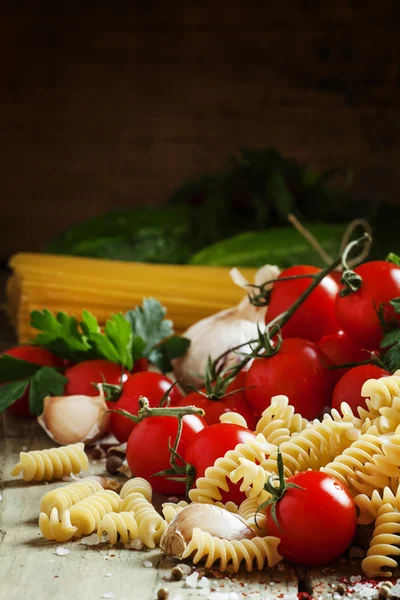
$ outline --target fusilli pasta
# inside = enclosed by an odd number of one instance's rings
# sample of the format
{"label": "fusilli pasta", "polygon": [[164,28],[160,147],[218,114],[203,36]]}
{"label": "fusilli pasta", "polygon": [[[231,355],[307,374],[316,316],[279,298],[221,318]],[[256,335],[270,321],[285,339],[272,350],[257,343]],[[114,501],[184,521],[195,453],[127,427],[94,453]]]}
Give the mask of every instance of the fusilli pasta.
{"label": "fusilli pasta", "polygon": [[140,540],[149,548],[154,548],[159,542],[163,533],[167,527],[167,523],[155,509],[153,506],[141,493],[133,492],[125,497],[122,504],[122,510],[129,512],[133,512],[135,520],[138,526]]}
{"label": "fusilli pasta", "polygon": [[400,487],[398,486],[395,494],[389,487],[385,487],[381,492],[374,490],[370,498],[365,494],[360,494],[355,497],[354,500],[359,512],[357,522],[363,525],[372,523],[376,518],[380,508],[385,504],[391,504],[395,509],[400,511]]}
{"label": "fusilli pasta", "polygon": [[265,534],[266,509],[263,509],[258,512],[258,509],[260,505],[260,498],[248,498],[242,502],[239,507],[238,513],[258,535]]}
{"label": "fusilli pasta", "polygon": [[230,423],[242,426],[243,427],[248,428],[247,422],[244,417],[240,414],[236,412],[225,412],[220,415],[219,420],[220,422],[225,423]]}
{"label": "fusilli pasta", "polygon": [[71,445],[48,449],[20,453],[19,461],[13,468],[10,473],[13,477],[22,472],[23,479],[26,481],[49,481],[53,479],[59,479],[65,476],[79,473],[83,470],[88,469],[89,465],[87,456],[84,451],[84,443],[71,444]]}
{"label": "fusilli pasta", "polygon": [[123,486],[120,492],[121,499],[125,499],[130,493],[141,493],[150,503],[152,500],[152,488],[149,482],[143,478],[139,477],[135,477],[128,480]]}
{"label": "fusilli pasta", "polygon": [[245,563],[246,570],[250,572],[255,565],[258,570],[262,570],[266,561],[269,567],[272,567],[279,563],[282,558],[279,554],[277,549],[281,539],[274,537],[255,537],[251,539],[235,540],[228,540],[219,538],[202,531],[198,528],[194,528],[192,537],[183,552],[182,557],[183,559],[191,557],[194,565],[205,559],[205,567],[209,568],[219,560],[218,567],[220,571],[224,572],[230,563],[235,573],[239,570],[241,563]]}
{"label": "fusilli pasta", "polygon": [[114,545],[118,542],[118,537],[123,544],[127,544],[129,541],[139,537],[139,529],[133,512],[126,512],[124,511],[119,513],[111,512],[104,516],[101,521],[98,528],[97,535],[101,538],[103,533],[107,534],[109,538],[109,542]]}
{"label": "fusilli pasta", "polygon": [[266,442],[264,435],[258,434],[255,439],[246,443],[239,443],[234,450],[230,450],[222,457],[217,459],[214,464],[206,469],[204,477],[197,478],[196,487],[189,491],[189,497],[192,502],[213,503],[222,499],[221,490],[227,492],[229,489],[229,479],[230,475],[240,464],[240,458],[244,458],[253,463],[257,462],[260,463],[265,460],[267,454],[275,451],[276,447]]}
{"label": "fusilli pasta", "polygon": [[372,538],[368,552],[361,565],[364,572],[368,577],[386,577],[391,576],[398,564],[396,558],[400,556],[400,512],[395,509],[389,504],[385,504],[379,509]]}
{"label": "fusilli pasta", "polygon": [[299,413],[295,413],[294,407],[289,404],[289,400],[287,396],[281,395],[272,397],[270,406],[264,410],[257,424],[256,429],[257,434],[261,433],[269,443],[279,445],[289,440],[292,434],[301,432],[306,426],[308,421],[302,417]]}
{"label": "fusilli pasta", "polygon": [[72,525],[77,528],[76,536],[91,534],[97,530],[103,517],[108,513],[113,512],[120,512],[121,508],[121,499],[116,492],[109,490],[97,492],[96,493],[72,506],[69,512]]}
{"label": "fusilli pasta", "polygon": [[57,488],[46,493],[42,498],[39,510],[49,516],[55,506],[60,516],[74,504],[95,493],[103,489],[100,483],[95,480],[86,479],[79,482],[60,487]]}
{"label": "fusilli pasta", "polygon": [[77,533],[77,528],[71,524],[70,518],[70,514],[68,510],[64,511],[60,521],[57,508],[54,507],[50,513],[50,517],[44,512],[40,513],[39,522],[40,533],[48,540],[54,540],[58,542],[65,542],[72,538]]}

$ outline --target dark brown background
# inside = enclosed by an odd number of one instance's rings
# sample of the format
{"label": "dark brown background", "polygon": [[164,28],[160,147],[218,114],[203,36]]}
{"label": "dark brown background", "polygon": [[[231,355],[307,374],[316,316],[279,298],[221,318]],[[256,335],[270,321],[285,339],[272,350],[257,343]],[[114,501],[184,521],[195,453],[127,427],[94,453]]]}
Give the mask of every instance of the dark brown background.
{"label": "dark brown background", "polygon": [[2,2],[0,10],[0,131],[1,135],[0,208],[1,227],[0,260],[16,250],[40,250],[51,235],[77,220],[99,213],[110,207],[162,201],[185,177],[222,166],[227,157],[241,146],[261,147],[275,144],[281,152],[323,168],[343,164],[356,170],[356,188],[371,198],[384,197],[395,201],[400,195],[400,87],[399,83],[400,3],[396,0],[284,0],[144,1],[138,2]]}

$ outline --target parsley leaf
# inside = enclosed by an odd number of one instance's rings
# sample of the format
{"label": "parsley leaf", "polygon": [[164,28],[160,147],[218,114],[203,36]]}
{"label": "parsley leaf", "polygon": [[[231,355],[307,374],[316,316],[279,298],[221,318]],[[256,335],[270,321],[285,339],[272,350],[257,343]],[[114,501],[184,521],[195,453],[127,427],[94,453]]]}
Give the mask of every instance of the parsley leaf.
{"label": "parsley leaf", "polygon": [[164,318],[166,313],[166,309],[160,302],[153,298],[147,298],[143,300],[143,304],[135,309],[126,313],[125,317],[131,325],[132,332],[141,337],[145,342],[145,346],[141,355],[149,358],[152,349],[163,340],[170,337],[174,333],[172,321]]}
{"label": "parsley leaf", "polygon": [[46,348],[63,357],[77,362],[92,357],[87,355],[91,349],[86,336],[81,333],[79,329],[79,324],[76,318],[68,316],[66,312],[59,312],[56,316],[50,311],[46,309],[42,311],[31,311],[31,326],[42,332],[35,337],[32,343]]}
{"label": "parsley leaf", "polygon": [[38,365],[4,354],[0,356],[0,384],[12,381],[20,380],[28,378],[35,374],[41,367]]}
{"label": "parsley leaf", "polygon": [[4,384],[0,386],[0,414],[20,398],[25,392],[29,383],[29,379],[25,379],[20,381],[13,381],[13,382]]}
{"label": "parsley leaf", "polygon": [[172,336],[151,350],[149,356],[149,360],[159,368],[162,373],[167,373],[173,370],[171,361],[181,356],[186,352],[190,345],[190,339],[179,336]]}
{"label": "parsley leaf", "polygon": [[89,340],[94,343],[96,350],[104,358],[112,362],[118,363],[131,370],[133,366],[132,349],[132,329],[130,324],[124,317],[121,312],[112,316],[106,323],[104,329],[104,333],[98,332],[88,331]]}
{"label": "parsley leaf", "polygon": [[31,414],[40,415],[43,411],[43,405],[45,397],[50,396],[61,396],[64,392],[64,388],[68,380],[67,378],[51,367],[43,367],[31,378],[30,382],[29,405]]}
{"label": "parsley leaf", "polygon": [[[400,368],[400,328],[394,319],[384,319],[383,324],[385,328],[385,332],[380,344],[381,349],[387,349],[381,358],[387,368],[391,372],[393,372]],[[400,298],[394,298],[389,303],[396,314],[400,314]]]}

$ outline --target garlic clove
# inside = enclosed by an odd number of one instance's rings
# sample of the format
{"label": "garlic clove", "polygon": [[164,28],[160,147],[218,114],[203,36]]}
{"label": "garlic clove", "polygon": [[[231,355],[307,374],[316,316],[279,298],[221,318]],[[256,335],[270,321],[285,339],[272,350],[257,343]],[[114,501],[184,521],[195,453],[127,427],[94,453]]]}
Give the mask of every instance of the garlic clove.
{"label": "garlic clove", "polygon": [[62,445],[72,444],[79,442],[83,442],[87,444],[102,436],[108,429],[110,417],[101,384],[99,387],[99,396],[93,397],[82,395],[46,397],[44,401],[44,410],[37,420],[42,427],[53,441]]}
{"label": "garlic clove", "polygon": [[252,539],[256,535],[253,529],[238,515],[217,506],[210,504],[193,503],[178,512],[167,528],[161,540],[160,545],[161,549],[167,554],[180,558],[185,548],[192,538],[194,528],[199,528],[204,532],[210,533],[213,536],[228,540],[233,540]]}

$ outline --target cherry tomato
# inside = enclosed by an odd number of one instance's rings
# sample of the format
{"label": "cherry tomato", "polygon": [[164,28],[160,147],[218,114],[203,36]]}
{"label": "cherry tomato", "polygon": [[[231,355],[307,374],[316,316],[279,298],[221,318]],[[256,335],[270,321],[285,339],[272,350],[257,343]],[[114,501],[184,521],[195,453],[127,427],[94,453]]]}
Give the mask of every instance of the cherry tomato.
{"label": "cherry tomato", "polygon": [[361,397],[361,391],[363,384],[369,379],[391,376],[391,373],[375,365],[362,365],[353,368],[343,375],[343,376],[335,386],[332,398],[332,408],[339,410],[343,401],[349,404],[354,413],[357,414],[357,408],[360,407],[366,408],[365,398]]}
{"label": "cherry tomato", "polygon": [[[250,440],[255,440],[256,437],[254,433],[248,429],[231,423],[219,423],[207,427],[198,433],[191,441],[188,445],[186,453],[184,457],[185,461],[193,466],[195,470],[196,478],[203,477],[207,467],[212,466],[218,458],[223,457],[227,451],[232,450],[240,443],[245,443]],[[246,498],[245,493],[240,491],[240,483],[236,484],[229,482],[229,492],[221,491],[221,501],[224,503],[231,501],[239,505]]]}
{"label": "cherry tomato", "polygon": [[349,546],[355,534],[356,528],[356,510],[354,502],[347,489],[339,482],[325,473],[314,471],[306,471],[297,474],[287,480],[299,486],[304,489],[289,488],[277,503],[276,508],[279,529],[272,518],[270,506],[267,511],[267,534],[281,538],[278,550],[286,560],[309,566],[315,566],[327,563],[339,557]]}
{"label": "cherry tomato", "polygon": [[383,261],[373,261],[363,264],[353,270],[362,277],[362,284],[359,290],[344,297],[337,296],[336,303],[336,315],[342,329],[361,345],[365,348],[371,349],[378,348],[383,334],[383,329],[378,317],[377,312],[383,304],[385,311],[385,316],[398,321],[400,316],[395,314],[393,308],[387,303],[393,299],[400,296],[400,268],[391,263]]}
{"label": "cherry tomato", "polygon": [[64,374],[68,381],[65,387],[64,395],[78,395],[97,396],[99,393],[97,387],[92,383],[106,383],[116,385],[121,385],[127,380],[129,375],[127,371],[117,364],[103,359],[96,359],[84,361],[67,368]]}
{"label": "cherry tomato", "polygon": [[[153,476],[156,473],[170,468],[170,458],[169,443],[173,446],[178,430],[178,418],[171,416],[155,416],[145,418],[135,426],[129,437],[126,455],[128,464],[134,476],[142,477],[149,481],[155,491],[161,494],[171,495],[183,495],[185,491],[185,484],[170,480],[163,476]],[[182,419],[182,433],[177,449],[178,453],[183,457],[186,453],[188,445],[197,433],[206,427],[206,423],[203,418],[197,415],[185,415]]]}
{"label": "cherry tomato", "polygon": [[[44,366],[62,368],[63,364],[63,360],[57,357],[49,351],[39,346],[28,345],[24,346],[21,346],[7,350],[4,354],[44,367]],[[13,404],[7,409],[9,413],[19,417],[27,417],[31,416],[29,408],[29,385],[28,387],[23,395]]]}
{"label": "cherry tomato", "polygon": [[304,417],[308,419],[316,418],[330,402],[333,386],[332,372],[326,367],[331,364],[330,359],[312,342],[296,338],[284,340],[279,351],[272,357],[255,359],[247,373],[246,380],[246,388],[254,388],[245,390],[246,397],[250,405],[257,416],[261,416],[262,412],[270,405],[272,396],[283,394],[288,396],[290,404]]}
{"label": "cherry tomato", "polygon": [[[294,314],[282,329],[283,338],[300,338],[315,342],[325,335],[336,332],[340,329],[335,313],[335,300],[339,287],[335,280],[328,274]],[[266,323],[270,322],[290,307],[297,299],[312,283],[312,278],[297,279],[285,281],[279,281],[279,279],[296,275],[315,274],[319,273],[320,269],[305,264],[288,268],[280,274],[272,289],[271,297],[266,316]]]}
{"label": "cherry tomato", "polygon": [[134,363],[133,369],[131,371],[132,374],[140,372],[147,371],[149,367],[149,360],[146,358],[139,358],[141,359],[137,359]]}
{"label": "cherry tomato", "polygon": [[[371,354],[367,351],[363,350],[359,344],[351,339],[349,335],[342,331],[325,336],[318,341],[317,345],[331,360],[334,365],[337,365],[351,363],[359,363],[367,360],[371,358]],[[347,368],[333,370],[332,374],[336,382],[348,371],[353,367],[349,367]]]}
{"label": "cherry tomato", "polygon": [[[189,394],[178,403],[178,406],[188,406],[193,405],[203,409],[205,412],[205,419],[208,425],[218,424],[220,421],[219,417],[226,412],[236,412],[242,415],[245,419],[249,429],[255,429],[256,423],[256,418],[245,396],[244,391],[239,391],[236,393],[215,400],[203,395],[206,394],[206,388],[201,388],[201,393],[193,392]],[[245,373],[240,372],[236,378],[229,384],[226,390],[227,394],[235,390],[244,390]]]}
{"label": "cherry tomato", "polygon": [[[173,382],[165,376],[155,372],[145,371],[131,375],[123,386],[122,394],[118,401],[113,403],[112,408],[116,410],[124,410],[132,414],[136,415],[139,408],[139,397],[144,396],[148,399],[151,407],[158,407],[165,393],[171,386]],[[122,443],[127,441],[131,432],[135,426],[134,422],[124,416],[113,413],[111,413],[110,428],[114,436]],[[171,406],[176,406],[183,396],[178,387],[174,385],[170,394]]]}

